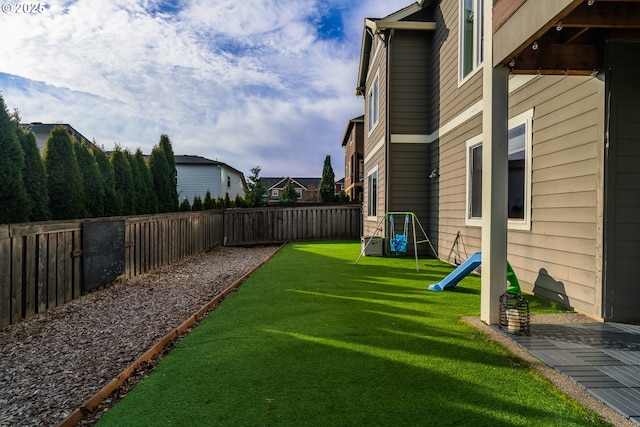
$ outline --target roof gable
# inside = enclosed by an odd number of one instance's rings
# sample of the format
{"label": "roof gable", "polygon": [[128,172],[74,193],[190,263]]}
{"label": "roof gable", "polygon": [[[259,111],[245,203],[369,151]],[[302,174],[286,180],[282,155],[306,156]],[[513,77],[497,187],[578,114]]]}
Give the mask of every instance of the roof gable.
{"label": "roof gable", "polygon": [[[383,18],[365,18],[364,24],[358,73],[357,84],[355,91],[355,95],[359,96],[364,95],[369,66],[373,37],[388,30],[412,30],[433,31],[436,27],[436,22],[426,21],[424,15],[420,13],[427,5],[425,0],[420,0]],[[413,21],[409,19],[414,15],[417,20]]]}

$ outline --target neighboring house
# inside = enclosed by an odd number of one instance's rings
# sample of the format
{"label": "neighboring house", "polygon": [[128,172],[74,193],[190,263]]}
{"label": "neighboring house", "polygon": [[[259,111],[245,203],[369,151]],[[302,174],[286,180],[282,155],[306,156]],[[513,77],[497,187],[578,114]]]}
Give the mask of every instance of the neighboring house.
{"label": "neighboring house", "polygon": [[59,127],[63,127],[68,131],[70,135],[78,140],[84,142],[88,147],[93,143],[72,127],[71,125],[62,123],[52,124],[47,124],[40,122],[34,122],[26,124],[20,124],[21,127],[26,130],[35,133],[36,141],[40,153],[43,153],[47,141],[50,136],[52,129],[57,126]]}
{"label": "neighboring house", "polygon": [[[607,321],[640,322],[640,184],[640,103],[636,101],[640,88],[635,67],[640,61],[640,10],[639,2],[496,0],[486,7],[494,12],[488,21],[483,20],[483,0],[420,1],[382,19],[365,19],[356,93],[365,97],[364,182],[364,234],[372,233],[386,211],[415,211],[443,260],[461,238],[468,253],[483,251],[483,274],[481,318],[495,324],[496,289],[504,291],[504,279],[489,281],[495,265],[505,267],[501,244],[524,290],[565,304],[592,317]],[[483,36],[483,27],[494,37]]]}
{"label": "neighboring house", "polygon": [[344,189],[344,183],[345,179],[343,178],[335,182],[335,196],[339,196]]}
{"label": "neighboring house", "polygon": [[271,177],[262,177],[261,180],[267,191],[268,201],[270,203],[278,203],[282,194],[282,191],[289,181],[292,182],[298,197],[299,202],[317,202],[317,189],[320,182],[320,178],[295,178],[287,177],[283,178]]}
{"label": "neighboring house", "polygon": [[362,202],[363,198],[364,158],[364,115],[351,119],[348,123],[341,144],[345,151],[345,167],[344,190],[350,201]]}
{"label": "neighboring house", "polygon": [[177,174],[177,190],[180,202],[187,198],[192,205],[195,196],[199,196],[204,201],[205,196],[207,191],[209,191],[212,199],[224,198],[227,193],[232,201],[239,195],[244,198],[245,179],[243,173],[224,163],[193,155],[174,155]]}

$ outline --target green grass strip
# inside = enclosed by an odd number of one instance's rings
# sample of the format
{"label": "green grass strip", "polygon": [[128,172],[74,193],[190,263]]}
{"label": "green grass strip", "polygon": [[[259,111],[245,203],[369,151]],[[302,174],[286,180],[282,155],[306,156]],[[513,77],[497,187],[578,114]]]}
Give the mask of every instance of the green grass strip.
{"label": "green grass strip", "polygon": [[[356,242],[290,243],[217,308],[159,364],[155,371],[101,418],[99,426],[525,426],[562,426],[607,425],[502,348],[460,321],[458,317],[480,315],[480,278],[468,276],[453,290],[429,292],[427,286],[442,279],[453,268],[436,260],[420,260],[420,272],[415,271],[415,259],[407,257],[391,258],[364,257],[354,265],[361,246]],[[533,310],[552,312],[558,308],[536,300],[531,303]]]}

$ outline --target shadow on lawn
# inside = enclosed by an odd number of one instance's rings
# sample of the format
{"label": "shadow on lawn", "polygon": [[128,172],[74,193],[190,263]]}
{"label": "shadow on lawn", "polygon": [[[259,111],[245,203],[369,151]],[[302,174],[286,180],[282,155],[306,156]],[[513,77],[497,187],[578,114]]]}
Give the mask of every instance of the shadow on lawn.
{"label": "shadow on lawn", "polygon": [[519,425],[582,425],[586,421],[567,409],[569,405],[527,373],[514,357],[510,357],[458,320],[460,316],[479,313],[478,279],[467,281],[454,291],[428,292],[428,284],[441,280],[452,268],[446,265],[426,266],[422,260],[420,273],[415,271],[413,259],[372,259],[354,266],[357,244],[290,244],[248,280],[236,293],[181,342],[144,387],[154,393],[133,391],[121,404],[127,405],[111,425],[133,425],[137,413],[151,426],[150,420],[190,421],[190,425],[300,425],[333,426],[356,425],[396,426],[439,425],[508,426]]}

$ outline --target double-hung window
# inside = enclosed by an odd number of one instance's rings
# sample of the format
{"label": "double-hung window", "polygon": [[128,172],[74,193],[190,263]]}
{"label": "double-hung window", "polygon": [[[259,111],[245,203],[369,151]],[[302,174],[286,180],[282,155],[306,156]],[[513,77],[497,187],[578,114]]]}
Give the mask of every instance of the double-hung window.
{"label": "double-hung window", "polygon": [[[516,229],[529,230],[531,223],[530,217],[531,201],[531,143],[533,108],[509,120],[508,143],[508,210],[509,228]],[[482,213],[482,136],[467,140],[467,210],[466,219],[468,225],[481,225]]]}
{"label": "double-hung window", "polygon": [[368,174],[367,185],[367,216],[373,218],[377,216],[378,190],[378,171],[376,167],[375,169]]}
{"label": "double-hung window", "polygon": [[367,98],[368,112],[368,130],[370,133],[377,124],[379,120],[379,80],[378,76],[376,76],[369,90]]}
{"label": "double-hung window", "polygon": [[459,80],[462,81],[480,66],[484,59],[483,42],[483,16],[484,0],[459,0],[460,9],[459,38]]}

